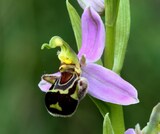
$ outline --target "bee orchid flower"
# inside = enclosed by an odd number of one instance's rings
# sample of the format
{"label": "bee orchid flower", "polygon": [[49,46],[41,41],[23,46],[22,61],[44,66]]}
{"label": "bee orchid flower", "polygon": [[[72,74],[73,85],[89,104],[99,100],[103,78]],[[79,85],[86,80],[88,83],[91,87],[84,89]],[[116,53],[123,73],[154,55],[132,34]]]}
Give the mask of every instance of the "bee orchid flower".
{"label": "bee orchid flower", "polygon": [[[59,69],[59,73],[51,74],[47,74],[43,75],[39,84],[40,89],[46,93],[53,89],[53,85],[57,78],[61,77],[61,81],[65,79],[69,80],[68,76],[63,72],[69,72],[77,75],[78,79],[82,81],[78,84],[84,87],[78,87],[78,90],[86,90],[81,92],[77,91],[77,95],[84,96],[86,92],[90,95],[94,97],[103,101],[117,104],[122,105],[128,105],[138,103],[137,92],[135,88],[129,83],[123,79],[117,74],[111,70],[107,69],[102,66],[95,63],[97,61],[101,58],[105,45],[105,30],[104,25],[100,17],[96,11],[89,7],[84,10],[81,20],[82,28],[82,44],[80,49],[77,55],[63,39],[57,36],[52,37],[49,44],[43,44],[41,48],[49,48],[61,47],[61,51],[58,53],[58,57],[61,61],[61,65]],[[55,107],[59,110],[62,110],[60,104],[57,102],[53,102],[56,103],[53,107]],[[70,92],[67,89],[67,93]],[[66,93],[62,93],[62,90],[61,95]]]}

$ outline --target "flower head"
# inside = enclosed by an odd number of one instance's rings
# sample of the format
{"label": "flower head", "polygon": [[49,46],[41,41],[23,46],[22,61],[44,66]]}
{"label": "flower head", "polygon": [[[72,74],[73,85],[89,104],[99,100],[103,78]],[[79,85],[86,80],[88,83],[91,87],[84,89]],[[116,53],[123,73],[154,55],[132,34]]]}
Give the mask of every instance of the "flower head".
{"label": "flower head", "polygon": [[[50,40],[49,44],[43,44],[42,48],[46,47],[47,48],[54,48],[58,46],[61,47],[61,52],[57,53],[61,63],[59,70],[60,73],[50,74],[43,75],[41,80],[39,84],[40,89],[45,92],[59,93],[64,95],[69,93],[71,88],[73,91],[73,87],[75,87],[74,96],[81,96],[79,98],[75,97],[78,101],[85,96],[86,92],[92,96],[103,101],[123,105],[128,105],[138,103],[137,92],[135,88],[129,83],[123,79],[118,75],[112,71],[94,63],[101,58],[105,45],[105,30],[104,25],[100,17],[96,11],[89,7],[85,9],[81,19],[82,23],[82,46],[77,56],[75,53],[69,46],[68,44],[59,37],[55,36]],[[52,108],[56,108],[58,111],[63,110],[62,105],[55,101],[53,106],[51,105]],[[58,86],[56,82],[56,90],[55,87],[55,82],[60,80],[60,84],[61,82],[67,84],[67,87],[65,84],[65,88],[69,87],[70,89],[62,89],[62,85],[59,85]],[[73,77],[73,82],[68,81]],[[58,92],[57,86],[60,90]],[[71,86],[68,85],[70,82]],[[78,83],[80,85],[75,85]],[[73,96],[71,93],[70,96]]]}

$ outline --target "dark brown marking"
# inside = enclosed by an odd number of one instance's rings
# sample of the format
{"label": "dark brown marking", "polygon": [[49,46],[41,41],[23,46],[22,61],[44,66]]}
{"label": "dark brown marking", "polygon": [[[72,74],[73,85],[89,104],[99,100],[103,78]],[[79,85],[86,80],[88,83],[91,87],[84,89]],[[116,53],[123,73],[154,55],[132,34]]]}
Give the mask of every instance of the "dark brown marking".
{"label": "dark brown marking", "polygon": [[63,72],[61,75],[60,85],[61,84],[65,84],[66,83],[72,78],[73,74],[68,72]]}

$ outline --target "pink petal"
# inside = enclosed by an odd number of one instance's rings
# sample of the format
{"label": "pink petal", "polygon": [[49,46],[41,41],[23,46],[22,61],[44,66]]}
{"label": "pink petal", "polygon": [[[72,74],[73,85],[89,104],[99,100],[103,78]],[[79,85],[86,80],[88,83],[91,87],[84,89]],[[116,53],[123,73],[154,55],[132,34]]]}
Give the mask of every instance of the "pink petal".
{"label": "pink petal", "polygon": [[129,83],[123,79],[118,75],[112,71],[101,66],[93,63],[89,63],[81,69],[83,70],[82,76],[86,78],[87,78],[89,84],[88,93],[94,97],[106,102],[108,102],[123,105],[128,105],[136,103],[138,103],[137,92],[135,88]]}
{"label": "pink petal", "polygon": [[47,92],[50,88],[52,85],[52,83],[48,82],[42,78],[45,76],[49,76],[53,77],[51,76],[56,77],[54,76],[59,77],[60,75],[59,71],[58,73],[50,74],[46,74],[42,75],[41,80],[38,85],[40,89],[44,92]]}
{"label": "pink petal", "polygon": [[98,60],[102,55],[104,49],[105,43],[105,30],[104,25],[100,17],[97,12],[93,9],[88,7],[88,8],[85,9],[81,19],[82,21],[82,46],[78,54],[79,59],[81,59],[82,55],[85,55],[86,59],[90,62],[94,62]]}

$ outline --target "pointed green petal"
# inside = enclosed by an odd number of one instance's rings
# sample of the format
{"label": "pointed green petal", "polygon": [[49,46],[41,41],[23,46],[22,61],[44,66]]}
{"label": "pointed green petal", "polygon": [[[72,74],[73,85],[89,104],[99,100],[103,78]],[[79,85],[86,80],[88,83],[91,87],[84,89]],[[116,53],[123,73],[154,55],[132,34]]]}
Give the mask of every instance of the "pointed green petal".
{"label": "pointed green petal", "polygon": [[59,47],[62,49],[60,50],[62,51],[58,52],[58,57],[62,64],[73,65],[75,65],[75,69],[78,74],[82,73],[81,72],[80,65],[78,58],[76,54],[65,41],[61,38],[57,36],[54,36],[54,38],[53,36],[49,42],[49,44],[45,43],[42,45],[41,49],[47,48],[48,49]]}

